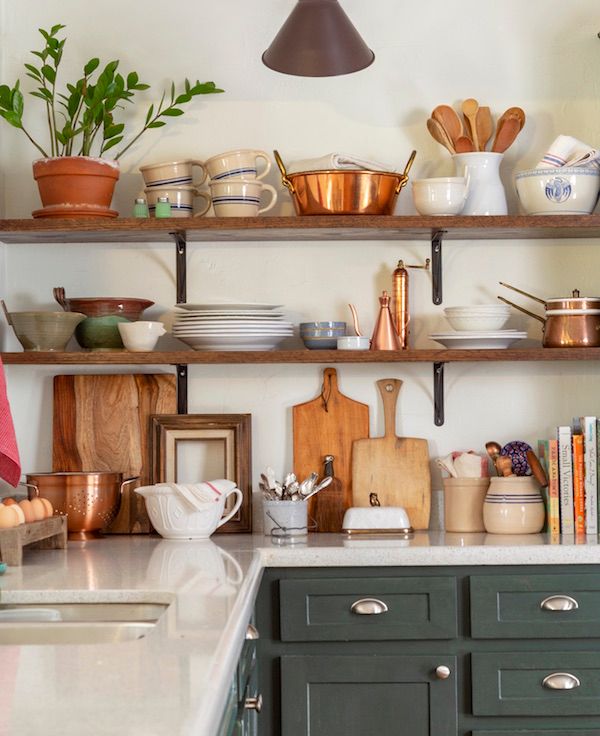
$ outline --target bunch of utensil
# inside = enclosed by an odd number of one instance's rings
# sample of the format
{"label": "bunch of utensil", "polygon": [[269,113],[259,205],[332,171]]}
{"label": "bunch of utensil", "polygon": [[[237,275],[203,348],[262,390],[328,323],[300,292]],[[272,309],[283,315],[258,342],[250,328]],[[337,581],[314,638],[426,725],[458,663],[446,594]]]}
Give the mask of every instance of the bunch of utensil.
{"label": "bunch of utensil", "polygon": [[266,500],[296,501],[305,501],[331,484],[333,478],[328,476],[324,478],[318,483],[318,473],[312,472],[307,478],[300,482],[294,473],[290,472],[284,478],[283,482],[276,481],[274,470],[268,466],[261,475],[261,480],[258,485]]}
{"label": "bunch of utensil", "polygon": [[431,116],[427,121],[427,127],[433,138],[447,149],[451,154],[483,151],[487,150],[488,143],[492,141],[490,151],[500,153],[505,152],[515,140],[525,123],[525,113],[520,107],[510,107],[498,118],[495,127],[489,106],[481,106],[473,97],[463,101],[461,108],[462,117],[449,105],[439,105],[432,111]]}

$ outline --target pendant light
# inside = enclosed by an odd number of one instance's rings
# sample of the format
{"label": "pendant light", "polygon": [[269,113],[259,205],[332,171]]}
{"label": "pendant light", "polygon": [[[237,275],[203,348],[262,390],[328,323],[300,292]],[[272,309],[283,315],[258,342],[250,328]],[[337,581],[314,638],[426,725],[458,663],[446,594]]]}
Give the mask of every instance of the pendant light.
{"label": "pendant light", "polygon": [[296,6],[267,50],[263,53],[262,60],[266,66],[276,71],[297,76],[320,77],[341,75],[356,72],[369,66],[374,60],[374,53],[368,48],[337,0],[298,0]]}

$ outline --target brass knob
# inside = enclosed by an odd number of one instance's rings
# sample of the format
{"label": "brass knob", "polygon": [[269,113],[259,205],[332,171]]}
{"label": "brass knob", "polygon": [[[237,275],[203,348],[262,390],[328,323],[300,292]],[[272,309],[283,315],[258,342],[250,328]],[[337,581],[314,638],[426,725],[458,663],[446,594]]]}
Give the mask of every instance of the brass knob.
{"label": "brass knob", "polygon": [[449,678],[451,674],[451,671],[449,667],[445,665],[439,665],[435,670],[436,677],[441,680],[444,680]]}
{"label": "brass knob", "polygon": [[262,694],[258,693],[256,697],[246,698],[244,706],[246,710],[253,710],[260,714],[263,704]]}
{"label": "brass knob", "polygon": [[256,640],[260,638],[259,633],[256,627],[250,622],[247,627],[245,638],[247,640]]}

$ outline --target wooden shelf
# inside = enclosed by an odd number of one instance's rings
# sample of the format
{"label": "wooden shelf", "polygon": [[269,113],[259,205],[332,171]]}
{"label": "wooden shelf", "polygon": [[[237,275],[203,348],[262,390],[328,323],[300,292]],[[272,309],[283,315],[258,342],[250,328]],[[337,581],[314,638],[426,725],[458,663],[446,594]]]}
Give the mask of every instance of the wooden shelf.
{"label": "wooden shelf", "polygon": [[583,361],[600,360],[600,348],[566,348],[554,349],[534,348],[530,349],[447,350],[367,351],[314,350],[232,351],[198,351],[190,350],[166,352],[131,353],[126,351],[96,352],[14,352],[0,354],[5,365],[183,365],[206,364],[256,364],[387,363],[514,362]]}
{"label": "wooden shelf", "polygon": [[600,237],[600,215],[526,216],[452,216],[448,217],[339,215],[341,216],[224,218],[164,219],[102,218],[78,219],[18,219],[0,220],[0,243],[70,243],[113,242],[133,243],[172,242],[172,233],[183,233],[188,242],[254,241],[279,241],[430,240],[435,233],[442,231],[444,240],[470,240],[596,238]]}

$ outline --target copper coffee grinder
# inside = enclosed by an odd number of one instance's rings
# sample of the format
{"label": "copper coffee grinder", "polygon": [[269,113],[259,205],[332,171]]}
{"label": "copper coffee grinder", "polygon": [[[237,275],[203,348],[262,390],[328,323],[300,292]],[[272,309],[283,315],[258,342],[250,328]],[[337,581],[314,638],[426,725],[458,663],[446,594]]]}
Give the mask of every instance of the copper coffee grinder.
{"label": "copper coffee grinder", "polygon": [[418,269],[429,270],[431,260],[427,258],[424,265],[411,265],[405,264],[403,260],[399,260],[396,268],[393,273],[392,280],[393,314],[394,322],[400,345],[400,349],[407,349],[409,340],[410,328],[409,293],[409,276],[408,269]]}

